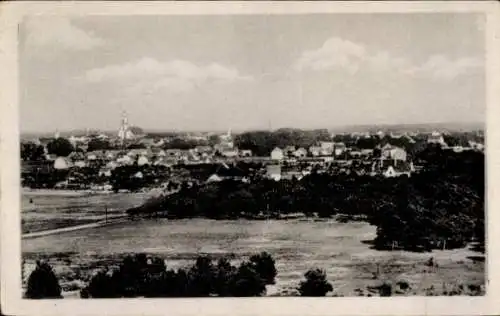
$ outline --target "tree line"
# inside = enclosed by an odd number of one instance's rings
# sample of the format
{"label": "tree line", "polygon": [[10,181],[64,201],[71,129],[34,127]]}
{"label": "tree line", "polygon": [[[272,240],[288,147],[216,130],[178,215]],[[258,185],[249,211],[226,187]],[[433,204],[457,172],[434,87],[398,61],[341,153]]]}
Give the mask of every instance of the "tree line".
{"label": "tree line", "polygon": [[[241,297],[262,296],[266,294],[266,285],[274,284],[277,273],[274,260],[271,255],[266,252],[254,255],[237,266],[233,265],[227,258],[221,258],[216,262],[208,256],[199,256],[193,265],[187,269],[181,268],[176,270],[168,269],[163,259],[158,257],[149,257],[144,254],[129,255],[124,258],[117,269],[106,267],[93,275],[85,288],[81,289],[80,294],[81,298],[121,298],[144,297]],[[61,298],[61,286],[52,268],[48,263],[38,261],[35,269],[29,276],[25,296],[32,299],[51,298]],[[319,269],[313,269],[305,273],[305,280],[300,283],[297,289],[301,296],[324,296],[333,290],[332,285],[327,281],[325,272]]]}

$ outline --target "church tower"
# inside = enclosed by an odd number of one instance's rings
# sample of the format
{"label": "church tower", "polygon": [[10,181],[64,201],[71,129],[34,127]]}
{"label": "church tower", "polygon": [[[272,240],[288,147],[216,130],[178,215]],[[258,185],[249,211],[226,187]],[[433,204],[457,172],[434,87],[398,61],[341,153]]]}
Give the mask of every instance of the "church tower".
{"label": "church tower", "polygon": [[123,145],[126,139],[127,140],[131,138],[132,136],[132,132],[130,131],[130,127],[128,121],[127,115],[125,111],[122,114],[121,124],[120,128],[118,132],[118,137]]}

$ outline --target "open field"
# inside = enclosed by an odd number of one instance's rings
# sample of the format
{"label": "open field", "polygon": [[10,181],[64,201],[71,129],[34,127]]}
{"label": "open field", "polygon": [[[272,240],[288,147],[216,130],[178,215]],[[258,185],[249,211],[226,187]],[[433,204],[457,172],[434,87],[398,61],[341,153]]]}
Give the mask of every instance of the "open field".
{"label": "open field", "polygon": [[[292,293],[308,269],[318,267],[326,270],[329,280],[333,283],[334,291],[331,295],[353,296],[358,295],[377,295],[370,292],[369,287],[378,285],[384,281],[390,281],[394,284],[402,280],[407,281],[412,288],[400,295],[419,295],[448,292],[462,285],[466,290],[469,285],[484,285],[484,262],[471,260],[479,254],[466,249],[442,251],[428,253],[413,253],[402,251],[378,251],[371,249],[369,243],[375,236],[375,227],[360,222],[340,223],[333,221],[294,220],[280,221],[251,221],[247,220],[227,221],[218,221],[202,219],[181,220],[149,219],[23,240],[24,275],[27,276],[37,258],[50,258],[50,262],[54,265],[66,291],[79,289],[97,267],[116,263],[124,254],[140,252],[158,255],[165,258],[168,268],[175,268],[190,265],[199,254],[208,254],[216,258],[220,256],[231,256],[236,262],[256,252],[267,251],[275,258],[278,271],[277,284],[268,288],[268,295],[283,295]],[[429,267],[425,264],[432,256],[439,267]]]}
{"label": "open field", "polygon": [[82,192],[68,191],[42,190],[23,191],[21,204],[22,210],[22,233],[28,233],[91,223],[105,219],[106,207],[110,218],[124,213],[127,208],[139,205],[145,201],[146,197],[145,193],[109,194],[90,194]]}

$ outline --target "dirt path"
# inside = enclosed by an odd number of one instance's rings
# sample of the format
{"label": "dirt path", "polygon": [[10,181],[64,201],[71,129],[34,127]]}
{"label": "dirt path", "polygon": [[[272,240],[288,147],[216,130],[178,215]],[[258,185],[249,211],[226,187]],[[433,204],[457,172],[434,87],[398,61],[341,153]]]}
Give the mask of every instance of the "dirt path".
{"label": "dirt path", "polygon": [[115,215],[108,217],[108,220],[102,220],[92,223],[73,226],[59,228],[50,230],[40,231],[28,233],[22,235],[22,239],[28,239],[57,234],[67,232],[79,230],[99,227],[114,224],[123,222],[127,221],[127,214],[122,214],[118,215]]}

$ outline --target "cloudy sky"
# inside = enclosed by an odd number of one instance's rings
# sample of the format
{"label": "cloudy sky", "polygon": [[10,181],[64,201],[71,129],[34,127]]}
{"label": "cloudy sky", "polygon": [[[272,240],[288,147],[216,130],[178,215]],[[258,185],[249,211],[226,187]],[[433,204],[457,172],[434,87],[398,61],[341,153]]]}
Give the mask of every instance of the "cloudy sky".
{"label": "cloudy sky", "polygon": [[346,125],[381,123],[483,122],[485,118],[484,41],[484,21],[481,15],[465,14],[310,14],[306,15],[203,16],[173,16],[87,17],[83,18],[41,17],[25,19],[20,29],[19,63],[20,71],[21,129],[27,132],[46,132],[88,128],[114,130],[118,128],[122,111],[126,111],[132,124],[148,129],[175,130],[196,130],[255,129],[272,127],[327,128]]}

